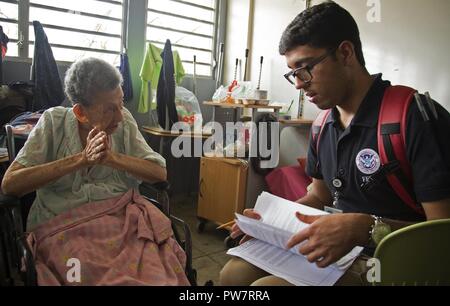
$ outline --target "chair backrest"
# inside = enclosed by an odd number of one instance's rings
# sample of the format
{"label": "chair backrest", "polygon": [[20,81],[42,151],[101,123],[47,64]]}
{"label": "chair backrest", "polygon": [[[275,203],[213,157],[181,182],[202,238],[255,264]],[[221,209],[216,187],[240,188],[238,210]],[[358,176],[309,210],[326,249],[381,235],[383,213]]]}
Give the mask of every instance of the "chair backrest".
{"label": "chair backrest", "polygon": [[8,153],[9,158],[11,162],[15,159],[16,155],[15,145],[15,141],[11,125],[5,125],[6,135],[6,142]]}
{"label": "chair backrest", "polygon": [[13,130],[13,126],[9,124],[7,124],[6,126],[5,124],[6,136],[6,143],[10,162],[12,163],[15,159],[17,155],[20,151],[24,145],[28,137],[27,135],[23,134],[15,134]]}
{"label": "chair backrest", "polygon": [[376,284],[388,286],[395,285],[421,286],[446,285],[450,285],[450,219],[445,220],[431,221],[421,223],[404,228],[389,235],[380,243],[375,252],[375,258],[379,259],[381,264],[381,283]]}

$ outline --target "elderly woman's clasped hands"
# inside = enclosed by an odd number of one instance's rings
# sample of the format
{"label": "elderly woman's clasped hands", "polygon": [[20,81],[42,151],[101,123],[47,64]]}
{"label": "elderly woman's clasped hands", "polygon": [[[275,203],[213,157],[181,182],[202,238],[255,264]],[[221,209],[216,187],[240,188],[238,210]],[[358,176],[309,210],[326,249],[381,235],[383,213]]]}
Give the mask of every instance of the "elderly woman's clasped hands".
{"label": "elderly woman's clasped hands", "polygon": [[86,162],[91,166],[104,163],[107,158],[109,154],[111,154],[109,139],[107,133],[103,131],[101,131],[96,127],[92,129],[88,135],[86,142],[86,146],[83,152],[83,157]]}

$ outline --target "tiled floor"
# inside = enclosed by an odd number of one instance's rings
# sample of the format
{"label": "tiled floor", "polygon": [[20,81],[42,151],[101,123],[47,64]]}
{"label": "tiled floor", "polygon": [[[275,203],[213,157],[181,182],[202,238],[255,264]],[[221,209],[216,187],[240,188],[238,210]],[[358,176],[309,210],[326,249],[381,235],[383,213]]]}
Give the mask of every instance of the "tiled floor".
{"label": "tiled floor", "polygon": [[208,281],[212,280],[215,285],[219,285],[219,273],[222,268],[230,258],[226,253],[226,247],[224,241],[229,233],[225,230],[217,230],[215,223],[207,223],[203,232],[199,233],[197,229],[198,220],[196,216],[197,210],[197,197],[193,196],[175,196],[170,199],[171,213],[175,216],[184,220],[190,227],[192,235],[193,245],[193,266],[197,271],[198,275],[197,277],[198,285],[202,286]]}

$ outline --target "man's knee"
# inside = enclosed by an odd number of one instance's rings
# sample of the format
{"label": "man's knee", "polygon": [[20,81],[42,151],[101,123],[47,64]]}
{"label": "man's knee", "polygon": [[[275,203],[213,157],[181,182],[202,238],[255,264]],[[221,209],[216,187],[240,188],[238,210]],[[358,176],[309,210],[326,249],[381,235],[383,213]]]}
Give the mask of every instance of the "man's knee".
{"label": "man's knee", "polygon": [[251,286],[261,287],[276,286],[294,286],[294,285],[285,280],[272,275],[271,275],[259,279],[252,283]]}
{"label": "man's knee", "polygon": [[269,275],[262,270],[239,258],[233,258],[224,266],[220,273],[220,285],[225,286],[248,286],[258,279],[262,277]]}

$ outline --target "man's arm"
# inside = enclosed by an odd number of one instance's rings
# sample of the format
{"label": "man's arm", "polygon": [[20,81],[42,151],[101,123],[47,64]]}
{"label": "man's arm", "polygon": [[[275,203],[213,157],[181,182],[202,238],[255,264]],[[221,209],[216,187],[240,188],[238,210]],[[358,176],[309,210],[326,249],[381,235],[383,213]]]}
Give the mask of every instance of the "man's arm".
{"label": "man's arm", "polygon": [[[441,201],[421,203],[424,209],[427,221],[437,220],[444,219],[450,219],[450,199],[441,200]],[[418,223],[416,222],[410,222],[383,218],[382,221],[390,225],[392,230],[395,231],[400,229]]]}
{"label": "man's arm", "polygon": [[[306,256],[310,262],[316,262],[318,266],[324,268],[338,260],[356,246],[367,246],[370,239],[369,232],[373,224],[373,220],[371,216],[366,214],[338,214],[322,216],[307,216],[297,213],[297,218],[302,222],[311,224],[311,226],[292,236],[288,244],[287,248],[291,248],[307,240],[300,248],[300,253]],[[428,221],[442,219],[446,219],[450,218],[450,199],[422,204]],[[390,224],[394,231],[414,223],[383,219],[383,222]]]}
{"label": "man's arm", "polygon": [[311,184],[307,194],[302,198],[296,201],[298,203],[318,209],[323,210],[325,206],[331,206],[333,201],[331,193],[326,185],[323,180],[313,179],[313,183]]}
{"label": "man's arm", "polygon": [[422,203],[422,205],[425,211],[427,218],[428,221],[435,220],[443,219],[447,219],[450,218],[450,198],[441,201],[431,202]]}

